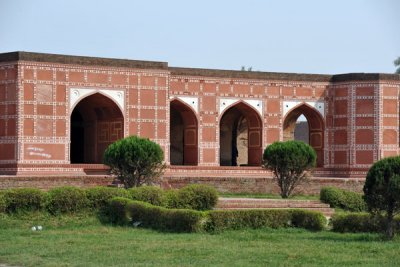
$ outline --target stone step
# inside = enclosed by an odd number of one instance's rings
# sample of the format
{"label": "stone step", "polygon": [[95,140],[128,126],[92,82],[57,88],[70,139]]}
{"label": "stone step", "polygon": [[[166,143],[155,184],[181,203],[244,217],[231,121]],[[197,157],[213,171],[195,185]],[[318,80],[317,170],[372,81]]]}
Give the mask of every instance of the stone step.
{"label": "stone step", "polygon": [[317,200],[301,200],[279,199],[267,199],[245,198],[219,198],[218,202],[215,208],[217,210],[230,210],[253,209],[294,209],[292,208],[310,210],[314,211],[318,211],[322,213],[327,217],[331,217],[334,213],[334,209],[330,208],[329,204],[323,203]]}

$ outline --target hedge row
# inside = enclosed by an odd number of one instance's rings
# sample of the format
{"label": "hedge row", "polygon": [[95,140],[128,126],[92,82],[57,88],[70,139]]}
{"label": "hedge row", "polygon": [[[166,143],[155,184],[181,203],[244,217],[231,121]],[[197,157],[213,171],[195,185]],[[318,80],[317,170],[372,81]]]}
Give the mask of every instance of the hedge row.
{"label": "hedge row", "polygon": [[[384,231],[386,223],[384,217],[378,216],[373,216],[367,213],[349,213],[347,214],[336,214],[331,218],[332,230],[336,232],[343,232],[341,233],[350,232],[380,232]],[[400,217],[395,217],[395,231],[400,231]]]}
{"label": "hedge row", "polygon": [[330,204],[331,207],[336,208],[340,208],[344,210],[355,212],[367,211],[367,206],[363,198],[362,194],[349,191],[341,189],[334,187],[323,187],[320,192],[320,200],[325,203]]}
{"label": "hedge row", "polygon": [[292,209],[251,209],[247,210],[222,210],[212,211],[207,214],[209,218],[206,226],[208,231],[217,232],[228,230],[234,230],[248,227],[251,228],[260,228],[264,227],[277,228],[289,227],[306,228],[304,229],[319,231],[324,229],[327,223],[326,219],[322,214],[322,213],[304,210]]}
{"label": "hedge row", "polygon": [[116,197],[122,197],[150,203],[154,205],[172,208],[182,208],[202,210],[212,209],[216,205],[218,198],[217,192],[214,188],[203,185],[190,185],[178,190],[174,190],[164,191],[158,187],[146,186],[131,189],[127,190],[118,188],[102,187],[97,187],[86,189],[68,186],[51,189],[50,191],[46,192],[33,188],[22,188],[0,191],[0,212],[6,212],[11,213],[23,211],[27,211],[46,210],[52,214],[77,212],[87,210],[97,210],[106,206],[111,198]]}
{"label": "hedge row", "polygon": [[256,228],[269,227],[273,228],[292,227],[297,227],[312,230],[321,230],[325,228],[327,222],[325,218],[321,213],[302,210],[279,209],[249,210],[226,210],[208,211],[204,212],[185,209],[169,209],[142,202],[121,198],[113,198],[110,202],[107,212],[109,222],[120,225],[134,225],[163,231],[182,232],[196,232],[200,231],[215,232],[221,232],[225,230],[230,230],[248,228]]}

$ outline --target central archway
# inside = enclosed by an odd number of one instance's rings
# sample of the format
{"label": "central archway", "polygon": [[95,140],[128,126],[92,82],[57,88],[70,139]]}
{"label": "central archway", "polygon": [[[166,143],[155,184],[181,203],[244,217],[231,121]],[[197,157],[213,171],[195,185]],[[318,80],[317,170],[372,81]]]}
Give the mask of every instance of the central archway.
{"label": "central archway", "polygon": [[83,99],[76,105],[71,114],[71,132],[70,159],[71,163],[88,163],[97,164],[103,162],[103,155],[106,148],[112,143],[119,139],[123,138],[123,129],[124,119],[121,111],[117,104],[107,97],[99,93],[96,93]]}
{"label": "central archway", "polygon": [[198,125],[196,116],[193,110],[189,106],[176,99],[170,102],[170,165],[198,165]]}
{"label": "central archway", "polygon": [[286,116],[284,120],[283,127],[283,141],[291,140],[295,140],[295,132],[298,118],[303,114],[308,124],[306,128],[307,133],[304,135],[308,137],[308,144],[313,147],[317,155],[317,167],[323,167],[324,163],[324,122],[322,117],[319,112],[310,106],[306,104],[302,104],[290,111]]}
{"label": "central archway", "polygon": [[225,111],[220,121],[220,166],[261,166],[262,142],[262,122],[260,117],[256,111],[251,107],[243,102],[239,102]]}

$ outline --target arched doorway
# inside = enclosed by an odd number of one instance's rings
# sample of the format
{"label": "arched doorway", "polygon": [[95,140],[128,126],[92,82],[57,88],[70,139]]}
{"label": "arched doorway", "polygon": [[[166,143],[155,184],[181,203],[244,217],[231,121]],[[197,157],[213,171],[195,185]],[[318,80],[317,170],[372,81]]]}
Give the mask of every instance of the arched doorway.
{"label": "arched doorway", "polygon": [[221,118],[220,123],[220,166],[261,166],[262,143],[261,139],[262,135],[262,124],[261,119],[257,112],[248,105],[242,102],[240,102],[233,106],[226,111]]}
{"label": "arched doorway", "polygon": [[176,99],[170,102],[170,165],[198,165],[198,125],[196,116],[193,110],[185,104]]}
{"label": "arched doorway", "polygon": [[103,162],[103,155],[105,150],[110,144],[119,139],[123,138],[123,128],[124,120],[123,115],[119,107],[110,99],[102,94],[96,93],[81,100],[74,108],[71,115],[71,132],[70,159],[71,163],[90,163],[94,164]]}
{"label": "arched doorway", "polygon": [[[324,122],[321,116],[318,111],[306,104],[302,104],[289,112],[286,116],[284,120],[283,127],[283,141],[292,140],[296,140],[306,141],[309,145],[313,147],[316,152],[317,156],[317,167],[323,167],[324,163]],[[297,120],[302,117],[305,119]]]}

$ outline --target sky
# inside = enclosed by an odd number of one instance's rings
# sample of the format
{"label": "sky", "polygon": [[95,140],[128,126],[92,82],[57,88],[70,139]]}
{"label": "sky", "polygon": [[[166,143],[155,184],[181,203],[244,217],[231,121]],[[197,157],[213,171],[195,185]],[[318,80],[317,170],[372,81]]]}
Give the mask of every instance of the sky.
{"label": "sky", "polygon": [[0,52],[21,51],[158,61],[168,62],[168,66],[240,70],[242,66],[251,67],[255,71],[336,74],[354,72],[372,72],[393,73],[395,69],[393,62],[400,54],[400,0],[394,0],[254,0],[207,0],[195,1],[173,0],[109,1],[97,0],[0,0]]}

